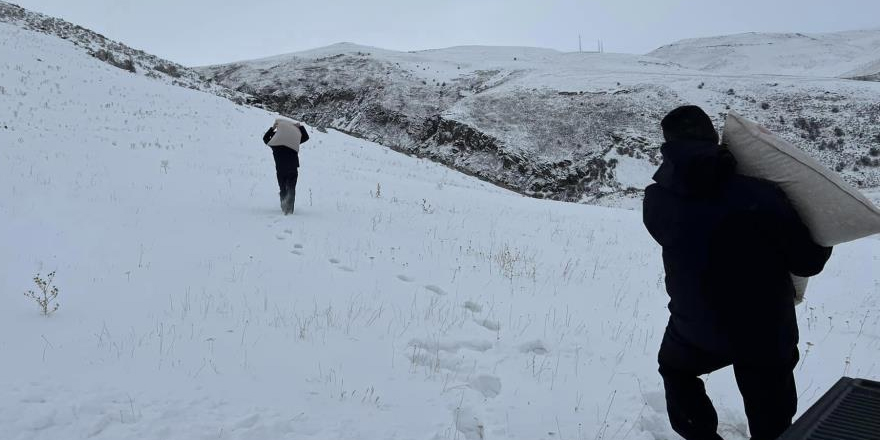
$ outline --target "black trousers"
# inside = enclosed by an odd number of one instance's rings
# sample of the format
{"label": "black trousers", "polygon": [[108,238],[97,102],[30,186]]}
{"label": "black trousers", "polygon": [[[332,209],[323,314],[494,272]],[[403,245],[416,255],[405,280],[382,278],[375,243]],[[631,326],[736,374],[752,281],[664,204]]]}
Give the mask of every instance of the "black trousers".
{"label": "black trousers", "polygon": [[668,416],[674,430],[686,440],[716,440],[723,439],[717,433],[718,419],[716,411],[706,393],[703,381],[698,376],[732,365],[737,383],[742,396],[751,434],[753,440],[774,440],[790,426],[797,409],[797,398],[793,370],[799,359],[797,347],[792,347],[791,357],[783,362],[758,359],[750,360],[734,360],[722,355],[707,352],[686,342],[668,325],[658,356],[659,370],[664,382]]}
{"label": "black trousers", "polygon": [[294,207],[296,189],[296,185],[298,177],[298,171],[294,169],[293,171],[287,171],[283,173],[277,173],[281,206],[282,212],[285,214],[289,214],[293,213]]}

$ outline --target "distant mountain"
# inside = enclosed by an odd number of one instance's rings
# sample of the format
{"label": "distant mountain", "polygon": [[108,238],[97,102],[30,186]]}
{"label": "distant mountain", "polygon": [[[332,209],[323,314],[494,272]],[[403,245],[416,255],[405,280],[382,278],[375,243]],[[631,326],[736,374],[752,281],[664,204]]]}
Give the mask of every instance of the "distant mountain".
{"label": "distant mountain", "polygon": [[[407,153],[431,159],[461,171],[530,196],[606,205],[634,207],[659,162],[660,120],[668,110],[687,102],[704,106],[720,127],[729,108],[763,123],[861,187],[880,187],[880,82],[854,81],[830,77],[848,75],[864,79],[880,78],[867,55],[852,55],[825,44],[810,46],[802,42],[816,37],[767,37],[769,42],[800,41],[800,67],[753,75],[745,67],[714,71],[704,64],[690,64],[662,48],[648,56],[590,53],[566,53],[538,48],[473,46],[411,52],[399,52],[345,43],[298,53],[215,66],[188,68],[118,43],[88,29],[0,1],[0,21],[65,39],[75,47],[110,65],[160,81],[222,96],[233,101],[267,108],[321,127],[337,129]],[[822,41],[833,42],[855,53],[870,52],[874,31],[827,35]],[[743,61],[743,66],[758,66],[756,55]],[[763,36],[752,35],[749,41],[757,45]]]}
{"label": "distant mountain", "polygon": [[[682,61],[649,56],[590,53],[563,53],[548,49],[474,46],[412,52],[398,52],[345,43],[308,51],[197,69],[201,74],[235,90],[253,95],[262,105],[311,124],[343,130],[405,152],[429,158],[531,196],[610,205],[634,206],[659,161],[660,119],[669,110],[686,102],[701,105],[713,116],[720,129],[729,108],[757,120],[797,144],[858,186],[880,186],[880,158],[880,83],[819,77],[815,78],[704,71],[682,66]],[[855,69],[854,64],[840,67],[841,72]],[[816,59],[826,55],[817,51]]]}
{"label": "distant mountain", "polygon": [[25,29],[39,32],[66,40],[102,61],[133,73],[188,88],[204,91],[228,98],[238,103],[243,103],[247,101],[246,95],[212,84],[193,70],[181,65],[138,50],[107,38],[100,34],[64,20],[33,12],[11,3],[0,1],[0,23],[9,23]]}
{"label": "distant mountain", "polygon": [[783,33],[751,33],[685,40],[664,46],[648,54],[692,69],[721,73],[738,74],[762,74],[849,78],[873,80],[880,80],[880,29],[819,34]]}

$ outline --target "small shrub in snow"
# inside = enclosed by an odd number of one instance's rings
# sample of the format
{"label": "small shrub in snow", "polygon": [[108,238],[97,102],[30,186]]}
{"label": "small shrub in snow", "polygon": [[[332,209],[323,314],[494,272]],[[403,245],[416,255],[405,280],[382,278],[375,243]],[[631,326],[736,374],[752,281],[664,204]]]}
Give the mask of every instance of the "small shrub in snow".
{"label": "small shrub in snow", "polygon": [[807,139],[814,141],[818,139],[821,126],[816,120],[810,119],[809,120],[803,117],[799,117],[794,121],[794,126],[806,132],[803,136]]}
{"label": "small shrub in snow", "polygon": [[867,167],[876,167],[880,166],[880,159],[872,159],[871,157],[867,156],[863,156],[859,159],[858,164]]}
{"label": "small shrub in snow", "polygon": [[132,59],[133,58],[129,58],[124,61],[120,67],[121,68],[130,72],[134,73],[136,72],[136,68]]}
{"label": "small shrub in snow", "polygon": [[96,58],[107,63],[112,65],[118,68],[129,71],[133,73],[136,72],[136,69],[132,58],[130,57],[124,61],[120,61],[116,59],[113,53],[104,49],[100,49],[92,54]]}
{"label": "small shrub in snow", "polygon": [[706,83],[702,82],[696,87],[699,89],[703,89],[705,85],[705,84]]}
{"label": "small shrub in snow", "polygon": [[59,304],[55,301],[59,293],[58,288],[53,285],[55,275],[55,271],[51,271],[44,279],[39,273],[32,278],[37,287],[38,292],[30,290],[23,294],[29,298],[33,299],[39,306],[43,315],[48,316],[58,310]]}
{"label": "small shrub in snow", "polygon": [[734,89],[730,88],[726,93],[726,94],[731,96],[735,95],[735,93]]}
{"label": "small shrub in snow", "polygon": [[371,191],[370,192],[371,196],[378,199],[379,198],[381,198],[381,187],[380,183],[377,183],[376,189],[375,192]]}
{"label": "small shrub in snow", "polygon": [[761,109],[766,110],[768,110],[770,108],[770,104],[766,102],[762,102],[761,105]]}
{"label": "small shrub in snow", "polygon": [[422,199],[422,206],[423,212],[427,214],[431,214],[434,212],[434,208],[428,203],[426,199]]}
{"label": "small shrub in snow", "polygon": [[824,150],[828,149],[833,150],[835,149],[837,144],[832,141],[824,140],[819,144],[818,149],[820,150]]}
{"label": "small shrub in snow", "polygon": [[877,157],[880,156],[880,148],[874,147],[873,147],[869,149],[869,155],[873,157]]}
{"label": "small shrub in snow", "polygon": [[840,109],[836,106],[831,109],[832,114],[833,113],[839,113]]}
{"label": "small shrub in snow", "polygon": [[172,77],[177,78],[181,77],[181,73],[175,65],[168,63],[170,64],[159,64],[153,68],[156,70]]}
{"label": "small shrub in snow", "polygon": [[841,137],[845,135],[844,131],[840,128],[835,126],[834,131],[835,136]]}

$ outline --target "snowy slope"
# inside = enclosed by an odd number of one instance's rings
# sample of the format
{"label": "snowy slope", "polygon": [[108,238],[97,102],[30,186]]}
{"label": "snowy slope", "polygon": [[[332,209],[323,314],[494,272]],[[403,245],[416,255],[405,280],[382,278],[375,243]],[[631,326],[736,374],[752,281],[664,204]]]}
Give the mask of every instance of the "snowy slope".
{"label": "snowy slope", "polygon": [[786,34],[750,33],[685,40],[661,47],[647,55],[667,60],[694,69],[720,73],[739,74],[762,74],[849,78],[867,76],[880,73],[880,29],[820,34],[790,33]]}
{"label": "snowy slope", "polygon": [[[304,52],[195,69],[225,86],[251,94],[266,107],[319,126],[336,128],[420,157],[426,157],[527,195],[596,204],[632,206],[649,175],[631,179],[630,170],[656,167],[661,136],[658,123],[664,114],[680,104],[693,103],[704,106],[720,127],[727,110],[734,110],[767,125],[860,187],[880,187],[880,159],[871,149],[880,147],[880,83],[829,78],[755,75],[748,72],[718,73],[684,68],[671,61],[646,56],[590,53],[563,53],[547,49],[473,46],[414,52],[397,52],[345,43]],[[622,155],[628,157],[626,169],[617,170]]]}
{"label": "snowy slope", "polygon": [[212,93],[240,103],[247,101],[248,96],[211,83],[189,68],[130,47],[124,44],[108,39],[100,34],[64,20],[27,10],[17,5],[4,1],[0,1],[0,22],[10,24],[70,41],[77,47],[109,65],[140,75],[171,84]]}
{"label": "snowy slope", "polygon": [[[5,440],[75,439],[503,439],[671,439],[654,357],[667,316],[659,253],[634,212],[526,198],[422,160],[335,132],[312,131],[313,139],[303,146],[297,213],[290,218],[279,215],[271,155],[258,139],[275,115],[207,94],[130,74],[91,57],[69,42],[0,22],[0,100],[0,178],[0,296],[0,436]],[[876,237],[838,247],[825,273],[813,280],[805,305],[799,307],[803,360],[797,371],[802,411],[842,374],[880,378],[880,314],[878,310],[880,243]],[[729,439],[744,439],[745,420],[730,370],[723,370],[707,380]],[[21,293],[34,287],[30,277],[55,270],[61,308],[48,319]],[[628,162],[628,181],[639,185],[637,166]]]}

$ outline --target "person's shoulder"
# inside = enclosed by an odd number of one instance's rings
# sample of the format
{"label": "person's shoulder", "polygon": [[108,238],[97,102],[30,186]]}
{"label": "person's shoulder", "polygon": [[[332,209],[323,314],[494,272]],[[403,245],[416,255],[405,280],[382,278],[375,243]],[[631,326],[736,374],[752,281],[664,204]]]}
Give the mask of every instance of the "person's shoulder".
{"label": "person's shoulder", "polygon": [[738,174],[733,174],[730,179],[730,184],[735,187],[761,192],[774,193],[781,191],[780,186],[774,182],[766,179]]}
{"label": "person's shoulder", "polygon": [[787,202],[787,197],[781,186],[777,183],[766,179],[736,174],[730,180],[731,190],[742,195],[746,196],[753,201],[762,201],[765,203],[774,204]]}
{"label": "person's shoulder", "polygon": [[644,189],[644,198],[651,198],[659,196],[663,194],[666,190],[664,187],[657,183],[653,183],[649,185]]}

